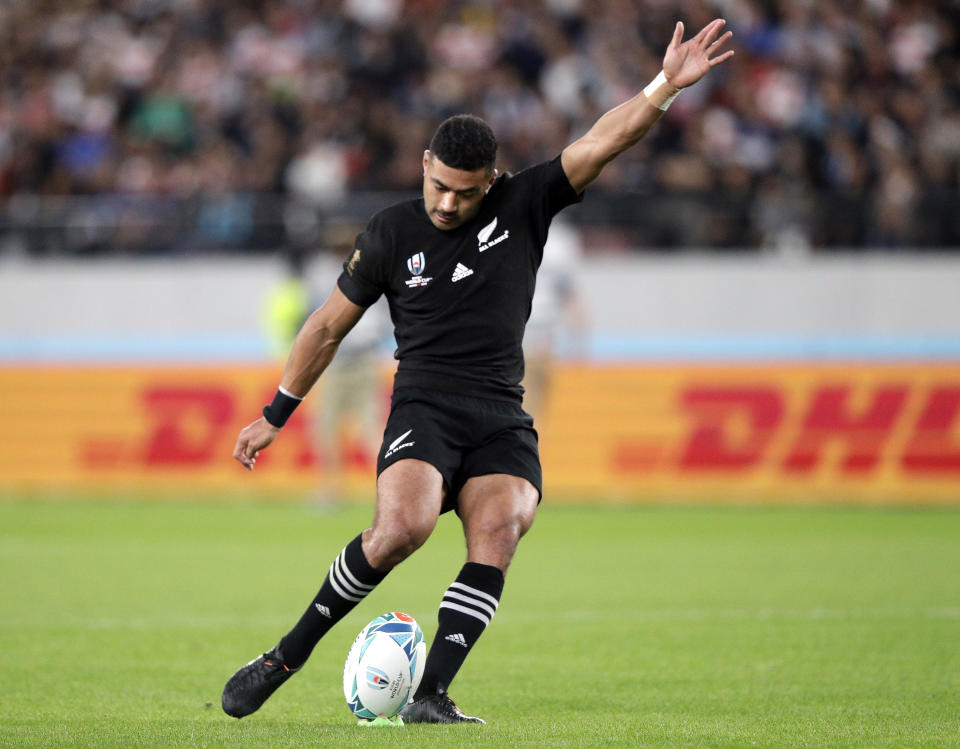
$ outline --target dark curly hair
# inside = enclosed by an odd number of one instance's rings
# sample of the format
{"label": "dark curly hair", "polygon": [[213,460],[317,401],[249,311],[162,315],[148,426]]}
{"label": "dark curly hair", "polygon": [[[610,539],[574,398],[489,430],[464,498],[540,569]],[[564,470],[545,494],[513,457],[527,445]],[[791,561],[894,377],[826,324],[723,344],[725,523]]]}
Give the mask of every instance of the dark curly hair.
{"label": "dark curly hair", "polygon": [[498,147],[493,131],[485,121],[473,115],[463,114],[450,117],[441,123],[433,136],[429,145],[430,154],[451,168],[469,171],[484,169],[492,172],[495,165]]}

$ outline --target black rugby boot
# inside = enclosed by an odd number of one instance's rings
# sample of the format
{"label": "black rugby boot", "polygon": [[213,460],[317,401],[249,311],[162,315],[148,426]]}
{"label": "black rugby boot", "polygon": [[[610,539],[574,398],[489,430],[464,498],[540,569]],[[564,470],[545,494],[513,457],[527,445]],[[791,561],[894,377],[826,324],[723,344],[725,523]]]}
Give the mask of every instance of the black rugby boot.
{"label": "black rugby boot", "polygon": [[290,669],[285,664],[279,644],[273,649],[253,660],[235,672],[225,685],[222,697],[222,708],[227,714],[237,718],[241,718],[254,712],[288,679],[300,669]]}
{"label": "black rugby boot", "polygon": [[439,723],[444,724],[469,723],[486,724],[482,718],[465,715],[441,687],[436,694],[428,695],[406,705],[400,712],[400,716],[405,724],[420,723]]}

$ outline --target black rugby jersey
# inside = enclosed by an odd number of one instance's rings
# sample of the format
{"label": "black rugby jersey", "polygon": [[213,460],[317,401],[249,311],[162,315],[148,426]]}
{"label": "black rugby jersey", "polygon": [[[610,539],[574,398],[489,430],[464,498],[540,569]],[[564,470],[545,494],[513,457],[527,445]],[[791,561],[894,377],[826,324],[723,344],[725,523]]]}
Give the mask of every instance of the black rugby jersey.
{"label": "black rugby jersey", "polygon": [[338,280],[339,289],[356,305],[367,307],[386,294],[396,332],[398,367],[394,387],[414,386],[506,400],[521,400],[524,369],[522,347],[524,329],[530,313],[536,277],[552,216],[579,199],[562,169],[560,158],[497,178],[484,198],[477,217],[449,232],[437,228],[429,221],[422,198],[394,205],[375,215],[359,238]]}

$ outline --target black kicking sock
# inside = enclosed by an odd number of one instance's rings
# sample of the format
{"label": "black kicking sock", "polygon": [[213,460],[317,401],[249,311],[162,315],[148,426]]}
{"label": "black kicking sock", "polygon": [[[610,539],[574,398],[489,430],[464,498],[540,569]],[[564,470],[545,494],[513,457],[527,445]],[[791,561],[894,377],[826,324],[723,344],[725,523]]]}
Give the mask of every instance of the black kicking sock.
{"label": "black kicking sock", "polygon": [[363,553],[361,545],[361,533],[344,548],[331,565],[326,578],[316,597],[293,628],[281,641],[280,646],[285,664],[291,668],[297,668],[305,662],[318,642],[331,627],[348,613],[386,577],[386,573],[371,567]]}
{"label": "black kicking sock", "polygon": [[415,695],[415,699],[437,693],[438,689],[446,690],[461,667],[469,652],[491,620],[497,608],[504,584],[504,576],[497,567],[469,562],[463,566],[458,577],[445,592],[438,613],[439,626],[425,664],[424,675]]}

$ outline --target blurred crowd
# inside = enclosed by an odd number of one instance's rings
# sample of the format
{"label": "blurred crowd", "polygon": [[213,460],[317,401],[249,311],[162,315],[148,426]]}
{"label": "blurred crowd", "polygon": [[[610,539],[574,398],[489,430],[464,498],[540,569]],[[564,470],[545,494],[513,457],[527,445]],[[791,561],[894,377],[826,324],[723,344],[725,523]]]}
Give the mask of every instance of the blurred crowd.
{"label": "blurred crowd", "polygon": [[210,245],[255,234],[253,200],[290,232],[291,215],[320,214],[366,191],[417,190],[421,181],[420,155],[441,118],[468,110],[489,120],[501,143],[500,168],[512,170],[555,155],[607,110],[637,93],[657,72],[676,19],[685,21],[688,36],[717,15],[727,18],[737,55],[678,98],[651,136],[610,165],[575,218],[610,245],[617,226],[628,226],[625,243],[634,246],[760,247],[789,250],[828,247],[957,247],[960,239],[960,5],[953,0],[717,0],[528,0],[0,0],[0,213],[0,229],[38,210],[36,196],[109,196],[114,205],[125,200],[180,206],[171,222],[183,221],[182,206],[192,206],[191,225],[205,227]]}

